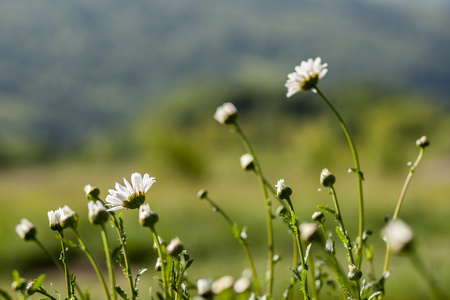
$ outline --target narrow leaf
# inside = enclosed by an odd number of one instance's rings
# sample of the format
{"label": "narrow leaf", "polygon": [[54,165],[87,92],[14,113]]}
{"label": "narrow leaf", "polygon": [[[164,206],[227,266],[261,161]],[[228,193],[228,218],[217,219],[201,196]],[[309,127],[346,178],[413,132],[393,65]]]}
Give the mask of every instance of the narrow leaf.
{"label": "narrow leaf", "polygon": [[333,209],[326,205],[317,205],[317,208],[323,211],[333,214],[335,216],[337,215],[334,209]]}

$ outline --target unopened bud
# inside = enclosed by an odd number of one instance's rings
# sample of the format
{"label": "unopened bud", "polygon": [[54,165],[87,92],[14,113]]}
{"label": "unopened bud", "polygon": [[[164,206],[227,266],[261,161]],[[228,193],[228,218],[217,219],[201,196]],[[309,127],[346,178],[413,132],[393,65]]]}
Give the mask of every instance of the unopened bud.
{"label": "unopened bud", "polygon": [[108,213],[106,208],[101,201],[95,201],[95,202],[91,200],[91,201],[88,202],[88,217],[90,222],[95,225],[100,225],[105,223],[109,218],[109,213]]}
{"label": "unopened bud", "polygon": [[348,266],[349,268],[348,278],[353,281],[355,281],[359,280],[362,276],[362,272],[359,270],[358,270],[356,266],[352,264]]}
{"label": "unopened bud", "polygon": [[320,223],[323,224],[325,220],[325,216],[323,212],[319,211],[315,212],[312,216],[312,220]]}
{"label": "unopened bud", "polygon": [[85,194],[86,193],[87,200],[99,200],[99,197],[100,191],[98,188],[94,187],[89,184],[84,187]]}
{"label": "unopened bud", "polygon": [[328,169],[324,168],[321,173],[320,178],[320,184],[325,187],[330,187],[334,184],[336,179],[334,175],[329,172]]}
{"label": "unopened bud", "polygon": [[214,118],[220,123],[226,125],[235,123],[238,117],[237,110],[235,106],[232,103],[228,102],[223,104],[223,105],[218,107],[214,115]]}
{"label": "unopened bud", "polygon": [[234,283],[234,280],[232,276],[223,276],[212,283],[211,288],[212,292],[215,294],[219,294],[224,291],[232,288]]}
{"label": "unopened bud", "polygon": [[292,190],[291,188],[286,186],[284,180],[285,179],[280,179],[277,183],[276,188],[277,186],[277,197],[282,200],[284,199],[288,199],[292,194]]}
{"label": "unopened bud", "polygon": [[384,228],[383,233],[387,243],[388,243],[391,250],[396,253],[405,252],[409,251],[412,247],[414,238],[413,233],[410,227],[406,223],[399,219],[397,219],[388,222],[387,226]]}
{"label": "unopened bud", "polygon": [[320,241],[320,236],[318,233],[318,229],[316,223],[305,222],[300,224],[299,228],[300,232],[300,235],[303,241],[309,243],[313,241]]}
{"label": "unopened bud", "polygon": [[246,292],[250,287],[251,283],[249,279],[246,277],[241,277],[235,281],[233,288],[236,293],[239,294]]}
{"label": "unopened bud", "polygon": [[211,299],[213,296],[213,294],[211,290],[212,280],[213,279],[200,279],[198,280],[197,281],[197,291],[198,295],[206,299]]}
{"label": "unopened bud", "polygon": [[245,171],[250,171],[255,169],[254,161],[254,157],[251,154],[247,153],[240,157],[240,162],[242,169],[247,170]]}
{"label": "unopened bud", "polygon": [[178,237],[177,237],[173,239],[172,239],[170,243],[167,245],[166,249],[169,255],[173,256],[173,257],[177,256],[182,253],[183,249],[184,251],[184,247],[183,245]]}
{"label": "unopened bud", "polygon": [[37,235],[37,230],[34,224],[32,224],[32,223],[25,218],[21,220],[21,223],[16,226],[16,231],[20,238],[26,241],[32,240],[35,239],[36,233]]}
{"label": "unopened bud", "polygon": [[429,146],[430,143],[426,136],[422,136],[421,138],[416,141],[416,146],[421,147],[419,148],[424,148],[428,146]]}
{"label": "unopened bud", "polygon": [[144,227],[152,227],[158,222],[159,218],[157,214],[151,210],[149,204],[145,203],[146,204],[142,204],[139,208],[139,223]]}
{"label": "unopened bud", "polygon": [[200,199],[204,199],[206,198],[208,193],[207,190],[203,189],[202,189],[198,192],[197,197]]}
{"label": "unopened bud", "polygon": [[68,206],[66,205],[62,207],[60,219],[60,223],[62,228],[64,229],[69,227],[76,228],[78,224],[78,215]]}

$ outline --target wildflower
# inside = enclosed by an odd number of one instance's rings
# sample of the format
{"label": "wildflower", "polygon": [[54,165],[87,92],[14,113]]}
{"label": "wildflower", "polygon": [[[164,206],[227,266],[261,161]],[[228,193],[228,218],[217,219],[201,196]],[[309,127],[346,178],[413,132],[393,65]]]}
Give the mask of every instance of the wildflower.
{"label": "wildflower", "polygon": [[396,253],[405,252],[411,249],[413,242],[413,233],[410,227],[404,222],[401,220],[397,219],[389,222],[383,231],[384,236],[386,241],[389,245],[391,250]]}
{"label": "wildflower", "polygon": [[247,170],[245,171],[250,171],[255,169],[254,161],[254,157],[251,154],[247,153],[245,154],[243,154],[240,158],[240,162],[242,169]]}
{"label": "wildflower", "polygon": [[295,72],[288,74],[288,79],[285,86],[288,90],[287,95],[288,98],[300,91],[312,90],[315,92],[314,86],[325,76],[328,70],[327,69],[328,64],[322,64],[320,59],[322,58],[318,57],[314,60],[311,58],[306,61],[302,61],[299,65],[295,67]]}
{"label": "wildflower", "polygon": [[107,205],[112,207],[107,210],[112,211],[121,209],[125,208],[130,209],[134,209],[138,208],[145,202],[145,198],[146,194],[152,185],[155,181],[155,177],[150,177],[147,173],[143,176],[139,173],[133,173],[131,176],[131,184],[124,178],[125,187],[117,182],[115,186],[115,190],[109,188],[109,194],[106,198]]}
{"label": "wildflower", "polygon": [[315,240],[316,241],[320,241],[320,236],[318,233],[318,229],[316,224],[314,223],[306,222],[302,222],[299,227],[300,233],[302,240],[308,243],[309,243]]}
{"label": "wildflower", "polygon": [[238,117],[237,110],[235,106],[232,103],[228,102],[223,104],[223,105],[218,107],[214,115],[214,118],[220,123],[226,125],[235,123]]}
{"label": "wildflower", "polygon": [[246,292],[250,287],[251,283],[249,279],[245,277],[238,278],[235,282],[233,287],[235,292],[238,294],[240,294]]}
{"label": "wildflower", "polygon": [[146,204],[142,204],[139,208],[139,223],[144,227],[152,227],[156,224],[159,219],[158,215],[150,209],[150,206],[147,202]]}
{"label": "wildflower", "polygon": [[90,222],[95,225],[99,225],[103,224],[109,219],[109,215],[106,209],[106,208],[101,201],[89,201],[88,204],[88,217]]}
{"label": "wildflower", "polygon": [[204,279],[202,278],[197,280],[197,289],[198,295],[206,299],[209,299],[213,297],[213,294],[211,290],[212,280],[213,279]]}
{"label": "wildflower", "polygon": [[325,220],[325,216],[323,212],[319,211],[318,211],[316,212],[312,215],[313,222],[314,221],[318,222],[322,224],[323,224]]}
{"label": "wildflower", "polygon": [[167,245],[166,249],[169,255],[173,256],[174,257],[180,254],[181,254],[184,249],[184,247],[179,238],[177,236],[176,238],[172,239],[170,243]]}
{"label": "wildflower", "polygon": [[31,223],[31,222],[24,218],[21,221],[16,227],[16,231],[20,238],[26,241],[35,239],[36,234],[37,230],[34,224]]}
{"label": "wildflower", "polygon": [[362,276],[362,272],[360,270],[359,271],[355,265],[352,264],[348,266],[349,268],[349,272],[347,276],[350,280],[355,281],[359,280]]}
{"label": "wildflower", "polygon": [[421,148],[425,148],[425,147],[429,146],[430,143],[426,136],[422,136],[421,138],[416,141],[416,145]]}
{"label": "wildflower", "polygon": [[219,294],[224,291],[232,288],[234,283],[234,278],[231,276],[223,276],[212,283],[211,288],[212,292],[215,294]]}
{"label": "wildflower", "polygon": [[330,187],[334,184],[336,180],[335,176],[328,171],[328,169],[324,168],[321,173],[320,178],[320,184],[325,187]]}
{"label": "wildflower", "polygon": [[49,224],[50,228],[54,231],[60,231],[63,229],[60,223],[61,213],[62,215],[62,209],[60,208],[56,209],[58,210],[48,212]]}
{"label": "wildflower", "polygon": [[291,188],[286,186],[284,182],[284,179],[280,179],[277,183],[276,188],[277,186],[277,197],[280,199],[288,199],[292,192]]}
{"label": "wildflower", "polygon": [[84,190],[86,194],[87,199],[91,200],[95,200],[99,199],[100,190],[98,188],[94,187],[89,184],[87,185],[85,185]]}
{"label": "wildflower", "polygon": [[203,189],[201,189],[198,193],[197,195],[199,199],[203,199],[207,198],[207,194],[208,194],[207,190]]}
{"label": "wildflower", "polygon": [[62,207],[60,217],[60,224],[63,229],[70,227],[76,228],[75,227],[77,226],[78,222],[78,215],[68,206],[66,205]]}

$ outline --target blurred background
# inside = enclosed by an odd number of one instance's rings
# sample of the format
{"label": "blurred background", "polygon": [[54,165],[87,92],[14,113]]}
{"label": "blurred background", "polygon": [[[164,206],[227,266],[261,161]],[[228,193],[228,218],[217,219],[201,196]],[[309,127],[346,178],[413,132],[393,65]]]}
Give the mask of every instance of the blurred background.
{"label": "blurred background", "polygon": [[[371,241],[375,245],[377,273],[381,275],[384,256],[384,246],[379,234],[386,215],[392,215],[411,161],[418,155],[415,140],[426,134],[432,143],[414,177],[400,215],[415,231],[418,251],[441,285],[450,279],[450,232],[448,195],[450,154],[450,4],[447,0],[421,1],[344,0],[284,1],[255,0],[239,1],[159,1],[137,0],[129,2],[99,0],[95,1],[1,0],[0,5],[0,199],[2,207],[0,222],[0,288],[9,291],[12,270],[16,269],[28,279],[47,273],[46,288],[52,281],[58,289],[59,273],[35,244],[21,241],[14,229],[24,216],[39,227],[38,238],[59,256],[58,243],[48,228],[47,212],[67,204],[80,214],[80,229],[93,250],[101,254],[100,234],[88,224],[84,185],[89,184],[99,187],[104,198],[108,190],[135,171],[156,176],[156,182],[146,199],[160,216],[159,233],[166,241],[178,235],[195,261],[189,275],[195,280],[200,277],[239,276],[248,263],[225,222],[196,197],[198,189],[206,188],[211,196],[240,226],[247,225],[250,242],[262,277],[266,266],[264,205],[257,178],[239,169],[239,158],[245,151],[236,135],[213,120],[214,109],[226,101],[232,101],[238,109],[241,124],[257,152],[267,179],[274,184],[282,177],[293,190],[293,200],[301,220],[309,221],[318,204],[333,205],[326,192],[318,192],[320,171],[327,166],[336,176],[342,211],[351,235],[357,235],[357,202],[355,177],[346,171],[353,163],[345,137],[336,121],[317,95],[306,91],[286,100],[284,86],[287,76],[300,61],[319,56],[329,65],[327,75],[320,83],[320,87],[336,106],[346,121],[357,145],[365,178],[367,228],[375,231]],[[151,235],[137,224],[137,211],[123,211],[130,250],[136,268],[149,267],[140,283],[145,294],[155,275]],[[406,257],[394,257],[391,264],[392,275],[387,282],[387,299],[427,299],[427,286]],[[278,233],[276,251],[287,257],[277,267],[279,285],[275,291],[280,296],[290,272],[285,266],[290,264],[291,243],[283,223],[276,221]],[[78,249],[72,249],[70,254],[80,282],[95,291],[88,265]],[[327,223],[331,231],[335,225],[330,218]]]}

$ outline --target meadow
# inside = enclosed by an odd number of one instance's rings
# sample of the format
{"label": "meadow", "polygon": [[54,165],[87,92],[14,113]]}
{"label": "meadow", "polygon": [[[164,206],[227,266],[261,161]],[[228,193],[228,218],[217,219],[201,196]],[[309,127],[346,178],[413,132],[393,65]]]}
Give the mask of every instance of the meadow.
{"label": "meadow", "polygon": [[[347,172],[352,163],[345,139],[329,113],[320,104],[312,93],[286,100],[279,90],[256,90],[252,87],[231,88],[214,86],[167,96],[173,101],[139,113],[132,123],[114,131],[110,135],[96,138],[88,146],[46,163],[4,168],[0,173],[0,195],[4,214],[0,222],[1,289],[10,291],[11,273],[16,268],[25,278],[34,278],[43,273],[47,274],[44,284],[49,291],[51,282],[63,292],[64,286],[62,275],[35,245],[20,240],[14,229],[22,217],[27,218],[37,226],[39,239],[57,256],[59,246],[48,226],[47,212],[67,204],[79,214],[79,227],[92,251],[102,263],[102,247],[99,234],[88,222],[84,185],[90,184],[99,188],[103,199],[114,185],[135,172],[148,173],[157,180],[147,195],[146,201],[159,216],[158,232],[166,241],[179,236],[194,262],[186,274],[194,284],[198,278],[217,278],[228,274],[238,279],[249,264],[225,221],[204,201],[197,198],[199,189],[206,189],[211,198],[240,226],[246,226],[250,250],[254,255],[258,273],[263,279],[267,260],[266,224],[264,206],[256,177],[242,170],[238,158],[246,152],[235,134],[212,119],[216,106],[231,100],[239,110],[239,121],[252,141],[266,178],[273,186],[283,177],[293,190],[292,199],[299,221],[310,221],[319,204],[333,205],[327,192],[318,190],[321,170],[326,167],[334,171],[341,207],[351,238],[357,237],[357,205],[354,175]],[[384,243],[380,235],[387,216],[392,216],[404,181],[408,173],[407,163],[415,160],[417,153],[416,140],[426,133],[431,142],[408,190],[401,216],[413,228],[417,250],[439,285],[443,287],[450,278],[448,252],[450,241],[447,213],[450,207],[445,191],[448,187],[449,142],[446,138],[449,126],[448,113],[417,95],[385,94],[362,88],[349,92],[336,90],[337,103],[348,120],[361,154],[361,163],[364,173],[366,227],[374,232],[368,243],[375,245],[375,273],[380,277],[384,256]],[[141,298],[147,298],[149,288],[159,289],[153,277],[159,274],[153,269],[157,254],[152,249],[153,240],[150,232],[138,224],[138,210],[125,210],[123,214],[133,272],[145,267],[149,270],[141,276],[139,286]],[[414,268],[407,256],[393,256],[384,299],[429,299],[429,288],[423,278]],[[287,267],[291,263],[292,241],[284,223],[275,217],[273,226],[276,232],[275,251],[283,258],[275,267],[274,299],[279,299],[292,273]],[[70,248],[70,256],[79,284],[88,287],[94,299],[102,298],[89,265],[79,249]],[[336,252],[345,258],[344,247],[336,240]],[[116,267],[117,282],[125,282],[120,268]],[[327,217],[330,231],[336,225],[332,218]],[[363,264],[362,272],[368,272],[368,266]]]}

